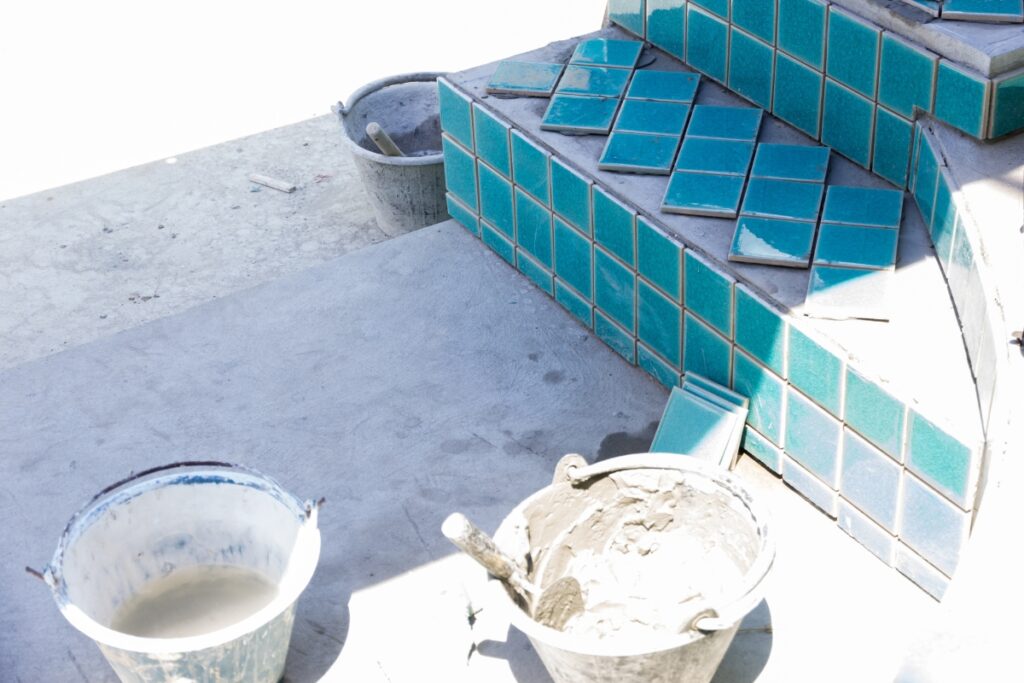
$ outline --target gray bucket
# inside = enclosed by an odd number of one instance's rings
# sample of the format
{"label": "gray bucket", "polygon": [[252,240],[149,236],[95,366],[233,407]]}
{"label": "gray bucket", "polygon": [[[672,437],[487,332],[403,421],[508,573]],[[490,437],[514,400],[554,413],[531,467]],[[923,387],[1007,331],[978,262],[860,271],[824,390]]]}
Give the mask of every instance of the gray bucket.
{"label": "gray bucket", "polygon": [[590,466],[579,456],[567,456],[558,464],[553,483],[520,503],[501,524],[494,536],[497,545],[527,568],[533,583],[543,589],[564,576],[575,576],[582,586],[586,608],[578,623],[570,620],[563,632],[542,625],[529,616],[522,599],[496,578],[490,582],[497,602],[515,627],[527,635],[555,683],[706,683],[712,679],[742,620],[763,598],[766,579],[775,558],[774,542],[768,533],[768,514],[734,475],[702,461],[674,454],[640,454],[614,458]]}
{"label": "gray bucket", "polygon": [[[379,227],[389,236],[395,236],[448,219],[436,78],[442,73],[427,72],[398,75],[368,83],[353,93],[346,104],[339,103],[334,109],[340,118],[346,146],[350,152],[370,201]],[[365,133],[369,122],[377,122],[391,137],[406,156],[399,157],[383,155]]]}

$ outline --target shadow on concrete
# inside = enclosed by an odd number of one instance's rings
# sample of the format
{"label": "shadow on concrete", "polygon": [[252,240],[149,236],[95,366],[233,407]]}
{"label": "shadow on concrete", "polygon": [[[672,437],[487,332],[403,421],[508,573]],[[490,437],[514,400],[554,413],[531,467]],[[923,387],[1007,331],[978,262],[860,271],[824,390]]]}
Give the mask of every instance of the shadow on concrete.
{"label": "shadow on concrete", "polygon": [[743,620],[733,641],[725,654],[712,683],[754,683],[766,666],[770,655],[773,643],[773,633],[771,619],[771,611],[767,602],[763,599]]}

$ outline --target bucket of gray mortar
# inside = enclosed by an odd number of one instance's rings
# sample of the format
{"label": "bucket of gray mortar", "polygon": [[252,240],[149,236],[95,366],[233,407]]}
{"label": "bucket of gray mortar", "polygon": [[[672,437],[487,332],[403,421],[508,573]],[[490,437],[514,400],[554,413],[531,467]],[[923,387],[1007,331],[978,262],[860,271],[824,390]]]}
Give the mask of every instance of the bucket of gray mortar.
{"label": "bucket of gray mortar", "polygon": [[[430,72],[397,75],[366,84],[351,95],[347,103],[338,103],[333,109],[339,116],[346,146],[351,154],[371,204],[379,227],[389,236],[395,236],[448,219],[445,197],[445,184],[436,78],[444,74]],[[382,154],[366,133],[367,123],[378,122],[406,156],[387,156]]]}
{"label": "bucket of gray mortar", "polygon": [[534,584],[543,589],[565,576],[574,576],[581,584],[586,609],[559,631],[532,620],[521,597],[496,578],[490,584],[493,596],[514,626],[527,635],[555,683],[706,683],[712,679],[742,620],[763,598],[765,583],[775,557],[775,545],[768,531],[768,513],[734,475],[697,459],[675,454],[639,454],[618,457],[589,466],[578,454],[564,457],[558,464],[552,484],[524,500],[504,519],[494,536],[495,543],[523,567]]}

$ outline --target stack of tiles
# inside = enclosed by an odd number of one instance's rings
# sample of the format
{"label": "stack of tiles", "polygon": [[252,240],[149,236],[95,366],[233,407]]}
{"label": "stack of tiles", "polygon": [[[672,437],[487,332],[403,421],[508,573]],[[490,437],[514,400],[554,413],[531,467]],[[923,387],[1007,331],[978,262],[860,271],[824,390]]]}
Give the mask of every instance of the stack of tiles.
{"label": "stack of tiles", "polygon": [[681,388],[673,387],[669,399],[650,448],[651,452],[675,453],[694,457],[727,468],[733,467],[738,456],[740,444],[748,411],[749,399],[700,375],[690,372],[685,375]]}

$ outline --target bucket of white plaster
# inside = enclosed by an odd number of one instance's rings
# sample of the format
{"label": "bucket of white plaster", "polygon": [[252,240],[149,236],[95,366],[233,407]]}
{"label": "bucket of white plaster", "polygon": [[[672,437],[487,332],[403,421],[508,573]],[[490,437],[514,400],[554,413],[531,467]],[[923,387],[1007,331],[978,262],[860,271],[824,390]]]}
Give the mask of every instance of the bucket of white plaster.
{"label": "bucket of white plaster", "polygon": [[564,576],[574,576],[581,584],[585,608],[559,631],[536,622],[526,610],[524,600],[500,581],[491,581],[498,603],[506,611],[512,624],[528,637],[555,683],[705,683],[713,677],[742,620],[761,600],[775,553],[766,510],[733,474],[694,458],[673,454],[640,454],[618,457],[589,466],[580,456],[567,456],[558,464],[553,483],[526,499],[511,512],[494,535],[495,543],[525,567],[534,584],[543,589]]}
{"label": "bucket of white plaster", "polygon": [[275,683],[282,678],[297,600],[311,579],[320,554],[317,504],[294,497],[271,479],[249,468],[223,463],[177,463],[149,470],[109,486],[72,517],[61,537],[53,559],[43,574],[65,619],[97,643],[121,681],[196,683],[201,681]]}

